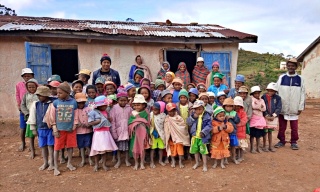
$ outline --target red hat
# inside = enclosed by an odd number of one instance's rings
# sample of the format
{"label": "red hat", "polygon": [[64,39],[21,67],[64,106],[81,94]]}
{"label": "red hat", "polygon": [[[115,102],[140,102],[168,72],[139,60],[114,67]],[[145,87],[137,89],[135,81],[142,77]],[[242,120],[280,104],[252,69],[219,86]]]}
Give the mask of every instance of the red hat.
{"label": "red hat", "polygon": [[172,109],[176,109],[176,104],[172,103],[168,103],[166,106],[166,110],[169,111],[174,110]]}
{"label": "red hat", "polygon": [[56,81],[51,81],[49,84],[49,86],[57,88],[60,84],[60,82]]}
{"label": "red hat", "polygon": [[218,61],[215,61],[214,63],[213,61],[212,68],[215,66],[220,67],[220,65]]}
{"label": "red hat", "polygon": [[106,86],[109,85],[113,85],[116,91],[117,89],[117,87],[115,83],[111,81],[106,81],[104,85],[104,89],[106,90]]}

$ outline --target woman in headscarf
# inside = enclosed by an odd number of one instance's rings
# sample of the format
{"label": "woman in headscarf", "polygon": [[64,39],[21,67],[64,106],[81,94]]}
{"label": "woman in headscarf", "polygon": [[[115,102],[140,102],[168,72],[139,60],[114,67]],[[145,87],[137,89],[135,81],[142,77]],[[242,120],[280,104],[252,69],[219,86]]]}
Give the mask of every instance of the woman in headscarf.
{"label": "woman in headscarf", "polygon": [[160,70],[157,74],[157,78],[161,77],[162,80],[165,80],[166,73],[169,72],[170,72],[170,65],[168,61],[164,61],[161,65],[161,69]]}
{"label": "woman in headscarf", "polygon": [[[209,86],[213,85],[213,83],[214,75],[219,74],[223,74],[219,71],[220,65],[216,60],[215,62],[213,62],[212,66],[212,70],[208,75],[206,79],[206,87],[211,87]],[[228,86],[229,88],[228,83],[225,76],[223,75],[221,84],[223,84],[227,86],[227,88]]]}
{"label": "woman in headscarf", "polygon": [[146,78],[150,80],[151,82],[152,78],[151,73],[150,74],[150,70],[144,63],[143,65],[142,58],[140,55],[137,55],[135,59],[135,61],[136,63],[132,65],[129,73],[129,80],[132,79],[134,79],[134,73],[137,69],[141,69],[144,73],[144,77],[142,78]]}
{"label": "woman in headscarf", "polygon": [[187,70],[186,64],[184,62],[180,62],[178,66],[178,70],[175,74],[175,77],[178,77],[182,80],[185,87],[186,89],[186,87],[190,82],[190,75],[188,71]]}

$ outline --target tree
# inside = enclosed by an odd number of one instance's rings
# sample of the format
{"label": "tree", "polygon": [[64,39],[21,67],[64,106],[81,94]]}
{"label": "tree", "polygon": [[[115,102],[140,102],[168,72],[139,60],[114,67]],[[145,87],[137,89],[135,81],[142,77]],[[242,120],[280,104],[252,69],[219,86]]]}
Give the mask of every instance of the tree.
{"label": "tree", "polygon": [[18,15],[14,12],[16,11],[10,8],[6,7],[5,6],[0,4],[0,15],[5,15],[16,16]]}
{"label": "tree", "polygon": [[126,22],[134,22],[134,19],[130,18],[128,18],[127,17]]}

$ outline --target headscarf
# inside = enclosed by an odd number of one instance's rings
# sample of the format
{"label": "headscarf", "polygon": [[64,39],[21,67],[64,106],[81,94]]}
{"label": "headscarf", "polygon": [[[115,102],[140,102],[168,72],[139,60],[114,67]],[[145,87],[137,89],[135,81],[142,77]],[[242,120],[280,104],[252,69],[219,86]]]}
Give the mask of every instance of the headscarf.
{"label": "headscarf", "polygon": [[[140,69],[144,72],[144,76],[141,77],[143,77],[151,80],[152,78],[150,70],[147,65],[143,64],[138,65],[137,63],[133,64],[136,66],[136,70],[139,69]],[[142,58],[141,55],[140,57]]]}
{"label": "headscarf", "polygon": [[[166,73],[170,71],[170,66],[169,62],[165,61],[161,64],[161,68],[157,75],[157,77],[161,77],[162,80],[166,79],[165,78]],[[164,63],[165,64],[168,64],[168,68],[166,71],[163,67]]]}
{"label": "headscarf", "polygon": [[[218,71],[217,72],[211,71],[210,85],[211,84],[212,86],[214,82],[213,79],[214,81],[214,77],[217,73],[220,77],[221,75],[221,81],[223,79],[224,75]],[[216,61],[212,64],[212,68],[215,66],[220,67],[220,64]]]}
{"label": "headscarf", "polygon": [[[175,76],[180,78],[183,82],[185,86],[190,83],[190,75],[188,71],[187,70],[186,64],[184,62],[180,62],[178,66],[178,70],[175,74]],[[180,69],[183,65],[185,67],[185,71],[184,72],[180,71]]]}

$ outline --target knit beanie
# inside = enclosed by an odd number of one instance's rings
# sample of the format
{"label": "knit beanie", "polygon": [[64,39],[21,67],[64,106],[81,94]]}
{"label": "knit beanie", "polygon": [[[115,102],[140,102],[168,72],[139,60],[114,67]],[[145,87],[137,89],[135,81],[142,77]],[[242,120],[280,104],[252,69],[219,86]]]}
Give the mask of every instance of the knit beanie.
{"label": "knit beanie", "polygon": [[103,54],[103,55],[100,60],[101,65],[104,60],[108,60],[110,63],[111,65],[111,60],[110,56],[107,55],[109,54]]}
{"label": "knit beanie", "polygon": [[125,91],[129,91],[131,88],[135,88],[135,86],[133,84],[129,83],[125,86]]}
{"label": "knit beanie", "polygon": [[183,89],[181,90],[180,90],[179,94],[179,98],[182,96],[184,96],[188,98],[189,98],[189,96],[187,90]]}
{"label": "knit beanie", "polygon": [[144,77],[144,73],[143,70],[138,69],[138,70],[135,71],[134,75],[138,74],[139,75],[142,77]]}
{"label": "knit beanie", "polygon": [[217,107],[214,111],[213,113],[214,115],[215,118],[219,113],[224,112],[225,114],[225,110],[221,107]]}
{"label": "knit beanie", "polygon": [[156,79],[155,84],[155,89],[157,89],[160,85],[164,85],[165,87],[165,82],[161,79]]}
{"label": "knit beanie", "polygon": [[120,98],[123,97],[128,97],[128,96],[127,92],[119,92],[119,94],[118,92],[116,96],[118,100]]}
{"label": "knit beanie", "polygon": [[161,110],[160,109],[160,103],[156,102],[155,102],[153,106],[153,108]]}
{"label": "knit beanie", "polygon": [[71,88],[68,83],[69,82],[64,81],[66,82],[61,83],[58,87],[60,89],[69,94],[71,93]]}

